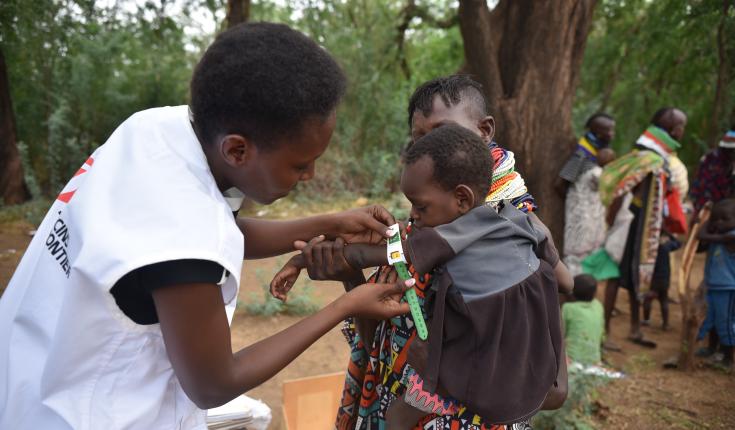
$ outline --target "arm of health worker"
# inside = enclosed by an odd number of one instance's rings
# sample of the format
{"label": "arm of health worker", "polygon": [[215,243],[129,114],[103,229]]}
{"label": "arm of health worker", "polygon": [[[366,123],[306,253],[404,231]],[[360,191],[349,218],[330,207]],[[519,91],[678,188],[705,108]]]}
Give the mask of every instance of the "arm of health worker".
{"label": "arm of health worker", "polygon": [[339,298],[317,313],[272,336],[262,340],[233,354],[231,343],[231,335],[220,288],[214,284],[186,284],[157,289],[152,293],[169,359],[184,391],[199,408],[207,409],[219,406],[263,383],[281,370],[318,339],[348,316],[384,319],[407,313],[409,308],[407,303],[400,303],[400,299],[407,286],[413,285],[413,279],[405,282],[376,284],[359,286]]}
{"label": "arm of health worker", "polygon": [[286,253],[294,250],[294,241],[307,241],[322,234],[331,239],[340,237],[349,242],[357,242],[378,243],[387,237],[388,226],[395,224],[395,218],[382,206],[375,205],[366,207],[354,209],[342,212],[292,220],[277,221],[252,218],[238,218],[237,223],[245,238],[245,259],[265,258]]}

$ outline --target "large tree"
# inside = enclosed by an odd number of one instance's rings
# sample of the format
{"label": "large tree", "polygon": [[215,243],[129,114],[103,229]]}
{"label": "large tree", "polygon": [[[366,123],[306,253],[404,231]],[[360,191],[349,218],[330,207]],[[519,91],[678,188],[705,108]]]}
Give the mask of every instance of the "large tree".
{"label": "large tree", "polygon": [[497,141],[516,153],[516,163],[540,206],[540,216],[549,225],[555,238],[561,241],[563,222],[563,201],[552,189],[553,181],[575,142],[572,126],[572,108],[588,33],[597,0],[500,0],[491,11],[484,0],[460,0],[458,13],[467,68],[483,85],[497,123]]}
{"label": "large tree", "polygon": [[244,23],[248,21],[250,14],[250,10],[251,4],[250,0],[227,0],[227,7],[226,24],[228,29],[238,24]]}
{"label": "large tree", "polygon": [[0,45],[0,191],[4,204],[8,205],[21,203],[30,199],[30,194],[24,178],[22,166],[16,140],[15,118],[12,105],[7,68],[3,51]]}

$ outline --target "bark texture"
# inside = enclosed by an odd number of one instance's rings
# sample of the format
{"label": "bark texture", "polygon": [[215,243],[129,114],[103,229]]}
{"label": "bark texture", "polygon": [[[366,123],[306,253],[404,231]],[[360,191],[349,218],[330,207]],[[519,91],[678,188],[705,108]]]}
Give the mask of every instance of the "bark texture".
{"label": "bark texture", "polygon": [[236,25],[247,22],[249,18],[251,4],[250,0],[227,0],[227,13],[226,18],[227,28],[230,28]]}
{"label": "bark texture", "polygon": [[720,129],[722,112],[724,108],[727,94],[726,93],[732,79],[731,60],[728,55],[727,44],[728,35],[725,29],[728,17],[731,9],[735,8],[735,1],[731,0],[723,0],[723,5],[721,18],[718,26],[717,33],[718,69],[712,113],[709,126],[708,135],[708,140],[712,147],[716,147],[723,131]]}
{"label": "bark texture", "polygon": [[517,166],[540,207],[539,215],[551,230],[560,248],[563,235],[564,203],[553,190],[553,184],[563,163],[576,142],[572,127],[572,108],[587,37],[597,0],[501,0],[493,10],[489,10],[485,0],[459,0],[459,23],[463,39],[467,71],[483,84],[490,106],[490,110],[497,123],[496,139],[503,146],[515,152]]}
{"label": "bark texture", "polygon": [[4,204],[9,205],[22,203],[30,199],[30,194],[25,181],[19,152],[17,147],[15,118],[12,105],[7,68],[3,52],[0,46],[0,191]]}

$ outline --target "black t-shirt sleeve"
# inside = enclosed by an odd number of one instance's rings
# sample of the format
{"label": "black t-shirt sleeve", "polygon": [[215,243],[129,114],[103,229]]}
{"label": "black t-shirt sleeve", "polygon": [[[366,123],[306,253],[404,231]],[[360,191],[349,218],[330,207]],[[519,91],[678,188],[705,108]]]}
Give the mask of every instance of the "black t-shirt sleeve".
{"label": "black t-shirt sleeve", "polygon": [[141,267],[130,272],[123,276],[110,290],[118,306],[126,316],[138,324],[145,325],[155,324],[159,322],[151,293],[154,289],[176,285],[198,283],[207,283],[218,284],[227,273],[221,264],[208,260],[184,259],[161,262]]}

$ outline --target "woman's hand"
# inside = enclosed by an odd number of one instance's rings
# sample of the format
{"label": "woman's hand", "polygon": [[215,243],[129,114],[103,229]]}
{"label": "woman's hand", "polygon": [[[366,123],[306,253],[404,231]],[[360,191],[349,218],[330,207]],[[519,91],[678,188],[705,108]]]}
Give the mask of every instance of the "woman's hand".
{"label": "woman's hand", "polygon": [[[379,205],[372,205],[366,207],[349,210],[332,215],[336,218],[336,235],[342,238],[348,243],[364,243],[377,244],[387,238],[389,234],[388,228],[397,222],[391,213],[383,207]],[[404,237],[404,228],[401,226],[402,237]]]}
{"label": "woman's hand", "polygon": [[390,283],[386,283],[364,284],[359,286],[342,296],[343,305],[347,308],[347,314],[355,317],[382,320],[405,314],[409,312],[409,306],[407,302],[400,302],[404,292],[415,284],[415,279],[410,279],[406,281],[398,281]]}
{"label": "woman's hand", "polygon": [[346,282],[353,281],[357,279],[363,280],[362,271],[352,267],[346,259],[344,254],[345,244],[344,240],[340,236],[334,241],[329,241],[325,240],[324,236],[319,236],[306,243],[302,241],[297,241],[294,245],[296,249],[301,251],[304,262],[310,278],[313,280],[334,280]]}

